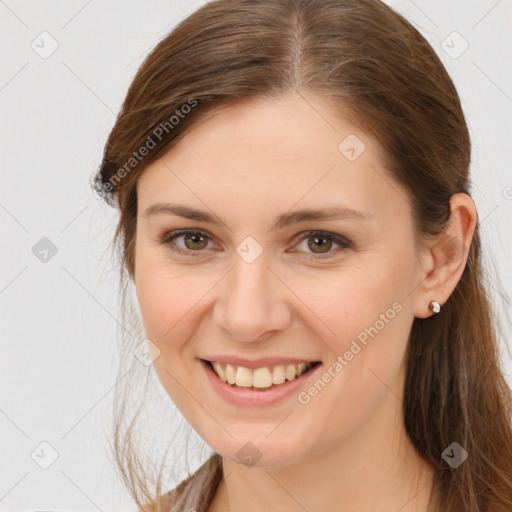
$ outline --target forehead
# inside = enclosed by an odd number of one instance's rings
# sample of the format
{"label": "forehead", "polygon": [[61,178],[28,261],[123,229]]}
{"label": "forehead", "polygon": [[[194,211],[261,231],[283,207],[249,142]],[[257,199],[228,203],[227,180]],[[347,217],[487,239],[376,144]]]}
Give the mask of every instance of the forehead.
{"label": "forehead", "polygon": [[302,208],[317,207],[319,202],[338,203],[350,208],[379,211],[387,202],[399,199],[395,187],[385,187],[382,151],[377,141],[362,131],[342,115],[342,111],[336,104],[319,96],[292,93],[277,99],[254,99],[238,103],[201,121],[163,156],[145,169],[138,183],[139,210],[159,201],[178,200],[200,206],[206,205],[217,208],[229,206],[244,209],[247,217],[261,215],[261,208],[271,209],[275,206],[291,208],[299,201]]}
{"label": "forehead", "polygon": [[[341,106],[318,95],[302,93],[288,93],[276,98],[255,98],[242,100],[210,115],[205,119],[198,122],[188,134],[173,147],[174,157],[207,156],[230,161],[244,159],[249,155],[256,156],[260,159],[310,158],[339,156],[338,144],[352,133],[367,141],[373,151],[378,151],[378,145],[359,128],[348,120],[348,113],[344,113]],[[196,150],[193,156],[190,151],[192,147]]]}

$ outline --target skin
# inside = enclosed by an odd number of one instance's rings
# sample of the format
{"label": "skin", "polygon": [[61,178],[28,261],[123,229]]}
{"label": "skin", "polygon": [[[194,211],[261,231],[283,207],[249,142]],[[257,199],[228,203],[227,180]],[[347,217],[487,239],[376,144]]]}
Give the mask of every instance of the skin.
{"label": "skin", "polygon": [[[310,94],[291,93],[275,99],[245,101],[200,122],[160,159],[149,165],[137,183],[138,211],[135,251],[135,286],[146,335],[158,349],[153,365],[167,393],[205,442],[223,457],[224,476],[209,511],[379,511],[426,512],[431,489],[432,469],[417,455],[403,428],[402,403],[406,345],[414,317],[432,316],[427,304],[434,299],[444,305],[462,275],[468,253],[448,258],[442,246],[453,238],[469,248],[475,227],[476,213],[472,199],[461,193],[451,197],[452,216],[446,233],[419,249],[408,194],[383,167],[382,150],[374,139],[336,112],[325,98]],[[300,403],[296,394],[280,404],[252,409],[228,404],[212,389],[198,360],[212,354],[233,355],[249,359],[276,356],[321,361],[325,370],[344,354],[364,329],[374,325],[395,303],[402,307],[367,343],[308,404]],[[271,231],[272,220],[282,213],[305,208],[320,209],[329,205],[342,205],[365,213],[368,219],[315,220]],[[156,203],[175,203],[206,210],[224,219],[225,227],[163,213],[145,216],[146,208]],[[199,229],[209,237],[202,244],[179,237],[172,242],[189,254],[180,255],[158,241],[168,232],[180,229]],[[337,148],[349,134],[355,134],[367,147],[357,159],[351,162]],[[348,249],[323,238],[324,246],[315,251],[308,230],[323,230],[349,239]],[[249,265],[235,250],[248,235],[254,238],[264,251]],[[253,465],[242,464],[236,453],[250,441],[262,457]],[[306,382],[301,391],[307,390],[315,381]]]}

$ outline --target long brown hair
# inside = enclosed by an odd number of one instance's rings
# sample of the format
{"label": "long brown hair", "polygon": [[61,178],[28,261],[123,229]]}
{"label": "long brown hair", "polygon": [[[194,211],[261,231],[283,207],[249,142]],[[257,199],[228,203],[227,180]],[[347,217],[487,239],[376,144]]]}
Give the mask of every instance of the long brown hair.
{"label": "long brown hair", "polygon": [[[105,147],[104,158],[92,184],[98,194],[121,211],[114,241],[119,250],[122,285],[133,279],[137,205],[136,183],[146,166],[161,156],[201,118],[245,98],[264,96],[274,98],[292,90],[323,94],[352,115],[354,123],[372,133],[384,148],[388,172],[408,190],[418,234],[427,236],[442,233],[450,219],[449,197],[458,192],[469,193],[470,138],[458,94],[439,57],[421,34],[401,16],[379,0],[212,0],[181,22],[151,51],[137,72]],[[403,410],[406,430],[419,454],[435,468],[433,506],[445,512],[510,512],[512,508],[512,466],[511,391],[500,369],[496,321],[484,283],[478,222],[465,270],[441,314],[425,319],[415,318],[409,340]],[[115,459],[138,506],[146,511],[145,505],[157,506],[162,483],[159,478],[155,491],[149,490],[147,472],[133,445],[137,411],[124,431],[121,427],[124,400],[116,407]],[[441,456],[454,440],[469,453],[467,460],[454,470]],[[122,347],[130,355],[136,339]]]}

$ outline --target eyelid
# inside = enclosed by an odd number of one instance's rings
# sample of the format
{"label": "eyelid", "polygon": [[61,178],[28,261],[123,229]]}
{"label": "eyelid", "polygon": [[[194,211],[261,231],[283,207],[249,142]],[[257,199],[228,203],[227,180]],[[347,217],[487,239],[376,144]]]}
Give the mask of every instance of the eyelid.
{"label": "eyelid", "polygon": [[[293,242],[297,240],[296,245],[304,240],[313,236],[317,236],[325,238],[332,241],[339,246],[330,252],[316,254],[311,252],[305,259],[323,259],[332,257],[341,251],[352,247],[352,242],[345,237],[329,231],[321,230],[305,230],[295,235],[291,240]],[[199,234],[214,242],[215,237],[204,230],[199,228],[186,228],[166,232],[156,240],[161,244],[171,246],[172,241],[177,237],[189,234]],[[179,248],[170,248],[174,252],[194,257],[201,256],[204,250],[200,250],[196,251]],[[291,252],[300,252],[293,249]]]}

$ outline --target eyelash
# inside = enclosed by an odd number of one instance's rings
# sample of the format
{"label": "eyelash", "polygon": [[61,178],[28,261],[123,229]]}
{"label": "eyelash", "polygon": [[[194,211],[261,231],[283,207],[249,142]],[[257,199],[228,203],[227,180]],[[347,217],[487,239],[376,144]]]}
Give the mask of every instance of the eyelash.
{"label": "eyelash", "polygon": [[[299,243],[306,239],[316,236],[329,240],[341,246],[320,256],[309,256],[305,259],[324,259],[328,258],[344,249],[351,248],[352,246],[350,242],[345,238],[330,232],[315,230],[301,233],[303,236],[299,239]],[[172,231],[165,234],[157,241],[164,245],[168,245],[171,250],[177,253],[190,256],[200,256],[203,250],[194,251],[190,250],[184,250],[172,244],[173,240],[180,236],[190,234],[199,234],[207,238],[211,241],[211,237],[206,233],[200,230],[194,229],[182,230]]]}

